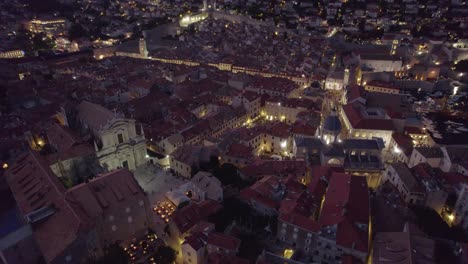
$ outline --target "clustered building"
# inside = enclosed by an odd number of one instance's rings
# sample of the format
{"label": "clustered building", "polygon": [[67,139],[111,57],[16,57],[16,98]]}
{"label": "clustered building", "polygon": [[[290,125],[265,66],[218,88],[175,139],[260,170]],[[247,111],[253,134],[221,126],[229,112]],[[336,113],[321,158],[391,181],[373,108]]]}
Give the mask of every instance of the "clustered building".
{"label": "clustered building", "polygon": [[[388,232],[380,232],[379,210],[393,213],[428,207],[449,225],[468,230],[468,151],[466,113],[466,63],[467,58],[465,6],[459,1],[427,1],[422,9],[417,1],[387,1],[383,4],[366,1],[285,1],[273,7],[262,1],[246,1],[247,11],[230,1],[185,2],[177,6],[164,1],[111,1],[106,8],[98,1],[89,1],[89,15],[76,10],[73,22],[60,18],[22,18],[29,33],[52,38],[62,50],[83,51],[59,56],[20,58],[26,53],[11,46],[13,33],[8,37],[0,36],[10,48],[0,50],[0,78],[6,79],[0,115],[0,161],[2,166],[0,182],[10,189],[19,213],[18,227],[0,238],[0,259],[6,263],[81,263],[86,260],[98,260],[111,244],[120,243],[133,261],[136,241],[154,231],[159,235],[157,242],[175,249],[176,263],[357,263],[418,262],[423,254],[427,260],[434,257],[436,242],[410,222]],[[99,30],[109,40],[76,39],[74,48],[66,37],[71,22],[89,31]],[[262,247],[256,256],[246,256],[247,237],[255,237]],[[174,22],[140,33],[144,25],[169,21]],[[233,200],[240,204],[238,215],[230,217]],[[149,172],[149,178],[140,178],[141,171]],[[376,208],[380,198],[387,208]],[[454,23],[450,25],[443,20],[449,15]],[[467,254],[457,248],[457,257]],[[10,5],[23,8],[15,0]]]}

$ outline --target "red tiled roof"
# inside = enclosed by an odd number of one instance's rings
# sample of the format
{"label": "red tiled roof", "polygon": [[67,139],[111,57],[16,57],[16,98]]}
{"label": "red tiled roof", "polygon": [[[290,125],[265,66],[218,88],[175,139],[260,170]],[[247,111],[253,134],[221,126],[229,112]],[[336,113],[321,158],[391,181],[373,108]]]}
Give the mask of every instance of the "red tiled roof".
{"label": "red tiled roof", "polygon": [[92,179],[88,183],[84,183],[74,186],[65,193],[67,199],[72,199],[79,202],[83,210],[90,216],[95,217],[105,210],[111,210],[112,208],[119,207],[122,201],[135,200],[136,204],[144,195],[144,193],[134,178],[132,173],[126,169],[120,169],[104,174]]}
{"label": "red tiled roof", "polygon": [[304,230],[311,232],[318,232],[320,229],[321,225],[316,221],[312,219],[299,214],[293,213],[289,214],[283,213],[279,215],[279,220],[283,222],[285,222],[298,227]]}
{"label": "red tiled roof", "polygon": [[201,220],[215,213],[223,207],[218,203],[214,201],[210,200],[206,200],[199,204],[192,203],[189,205],[175,212],[172,220],[177,227],[180,233],[184,233],[188,231],[193,227]]}
{"label": "red tiled roof", "polygon": [[65,188],[51,170],[44,160],[37,153],[31,152],[19,158],[15,164],[11,166],[7,173],[6,178],[21,212],[23,216],[41,208],[48,207],[55,209],[55,213],[42,220],[40,224],[34,225],[33,231],[34,237],[47,263],[52,262],[77,240],[82,231],[88,230],[92,225],[87,216],[68,203],[64,197]]}
{"label": "red tiled roof", "polygon": [[347,93],[348,101],[351,101],[360,98],[365,98],[364,96],[365,90],[361,87],[363,86],[354,85],[350,85],[348,89],[348,95]]}
{"label": "red tiled roof", "polygon": [[225,154],[232,157],[246,158],[244,159],[246,159],[253,156],[252,155],[253,150],[251,147],[240,144],[234,144],[230,145],[227,153]]}
{"label": "red tiled roof", "polygon": [[185,238],[183,244],[187,244],[191,247],[196,251],[197,251],[202,248],[206,244],[207,238],[207,236],[201,232],[196,232]]}
{"label": "red tiled roof", "polygon": [[261,94],[256,93],[251,91],[245,91],[245,92],[241,94],[241,96],[248,100],[250,102],[252,102],[260,98],[261,98]]}
{"label": "red tiled roof", "polygon": [[353,104],[348,104],[343,106],[343,110],[353,128],[358,129],[384,130],[395,130],[394,124],[393,124],[392,120],[388,119],[368,119],[364,118],[361,114],[361,108],[360,104],[355,104],[351,103]]}
{"label": "red tiled roof", "polygon": [[368,233],[367,226],[363,227],[364,231],[345,218],[346,219],[338,224],[336,241],[337,245],[339,245],[348,248],[353,248],[362,252],[368,252]]}
{"label": "red tiled roof", "polygon": [[295,174],[301,174],[306,172],[306,162],[297,160],[285,160],[281,161],[267,161],[257,165],[249,165],[239,170],[248,177],[259,177],[267,175],[272,175]]}
{"label": "red tiled roof", "polygon": [[293,125],[292,129],[292,133],[294,134],[301,135],[314,136],[317,128],[307,124],[302,124],[298,122],[297,122]]}
{"label": "red tiled roof", "polygon": [[422,131],[423,130],[417,127],[405,127],[404,129],[405,133],[410,134],[415,134],[419,135],[426,134]]}
{"label": "red tiled roof", "polygon": [[327,190],[326,195],[321,214],[319,220],[322,225],[327,226],[332,226],[342,221],[343,217],[343,210],[345,207],[349,197],[351,177],[350,175],[342,173],[334,173],[330,180],[329,186]]}
{"label": "red tiled roof", "polygon": [[216,232],[211,232],[208,236],[207,244],[212,245],[216,247],[236,252],[237,250],[238,252],[241,242],[241,240],[237,238],[220,233]]}
{"label": "red tiled roof", "polygon": [[97,131],[111,120],[115,118],[115,114],[111,111],[99,105],[85,101],[82,101],[78,106],[78,115],[80,120],[94,130]]}
{"label": "red tiled roof", "polygon": [[430,178],[432,177],[430,171],[432,171],[432,167],[429,164],[425,163],[420,163],[415,166],[411,168],[411,170],[416,178]]}
{"label": "red tiled roof", "polygon": [[207,264],[250,264],[250,261],[236,256],[228,255],[224,255],[220,253],[210,253],[207,258]]}
{"label": "red tiled roof", "polygon": [[338,225],[336,241],[339,245],[358,250],[364,252],[368,252],[368,226],[370,214],[370,209],[368,187],[367,182],[365,177],[355,176],[351,176],[349,190],[349,195],[346,206],[344,207],[345,211],[342,214],[344,218]]}
{"label": "red tiled roof", "polygon": [[446,172],[441,172],[439,176],[446,182],[450,185],[453,186],[454,186],[461,183],[467,183],[468,181],[467,177],[460,173],[454,172],[450,172],[444,173]]}
{"label": "red tiled roof", "polygon": [[396,132],[392,134],[392,137],[398,146],[406,155],[410,155],[412,151],[413,147],[413,145],[411,137],[401,133]]}
{"label": "red tiled roof", "polygon": [[259,89],[263,89],[273,91],[273,92],[288,93],[298,88],[298,85],[292,81],[283,78],[275,77],[267,78],[269,77],[254,76],[253,79],[254,79],[253,83],[249,86]]}
{"label": "red tiled roof", "polygon": [[384,88],[398,90],[400,90],[400,88],[395,86],[393,83],[380,81],[374,80],[372,81],[367,82],[366,86],[372,86]]}

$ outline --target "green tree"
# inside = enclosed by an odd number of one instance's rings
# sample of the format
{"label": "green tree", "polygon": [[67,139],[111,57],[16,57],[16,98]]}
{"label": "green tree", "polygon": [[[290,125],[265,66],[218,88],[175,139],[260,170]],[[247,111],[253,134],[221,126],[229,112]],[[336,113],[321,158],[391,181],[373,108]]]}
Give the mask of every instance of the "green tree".
{"label": "green tree", "polygon": [[171,264],[175,261],[176,255],[174,249],[168,246],[160,246],[153,256],[155,262],[159,264]]}
{"label": "green tree", "polygon": [[74,24],[70,27],[69,32],[69,39],[71,40],[75,40],[83,37],[87,35],[87,31],[85,30],[81,24]]}
{"label": "green tree", "polygon": [[54,48],[54,40],[48,37],[43,33],[38,33],[40,34],[37,34],[32,37],[32,41],[33,49],[39,51],[48,51]]}
{"label": "green tree", "polygon": [[214,176],[218,178],[221,182],[223,186],[238,183],[242,181],[238,174],[237,173],[237,167],[232,164],[228,163],[224,163],[213,171]]}
{"label": "green tree", "polygon": [[460,61],[455,65],[456,71],[467,72],[468,70],[468,60],[462,60]]}
{"label": "green tree", "polygon": [[105,249],[104,256],[101,257],[97,262],[97,264],[127,264],[129,261],[129,257],[126,253],[123,248],[116,243],[109,246]]}

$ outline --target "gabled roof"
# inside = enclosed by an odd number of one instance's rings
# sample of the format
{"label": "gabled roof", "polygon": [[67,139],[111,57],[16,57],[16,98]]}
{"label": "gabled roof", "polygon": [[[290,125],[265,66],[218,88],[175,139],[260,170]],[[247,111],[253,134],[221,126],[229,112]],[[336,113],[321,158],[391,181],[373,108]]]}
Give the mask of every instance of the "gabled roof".
{"label": "gabled roof", "polygon": [[418,182],[411,172],[407,165],[401,162],[397,162],[390,165],[395,171],[398,175],[398,176],[402,181],[408,189],[408,190],[413,191],[417,189],[419,185]]}
{"label": "gabled roof", "polygon": [[207,236],[201,232],[196,232],[187,237],[183,243],[184,244],[182,245],[187,244],[196,251],[197,251],[203,247],[205,246],[207,240]]}
{"label": "gabled roof", "polygon": [[220,204],[214,201],[210,200],[206,200],[198,204],[193,203],[175,212],[173,218],[170,220],[174,222],[180,233],[184,233],[188,231],[193,227],[201,220],[215,213],[223,207]]}
{"label": "gabled roof", "polygon": [[92,226],[91,219],[72,203],[66,200],[64,195],[65,188],[48,166],[44,159],[34,152],[30,151],[16,161],[7,172],[6,177],[8,183],[16,200],[21,213],[24,216],[45,208],[50,208],[54,213],[41,219],[36,223],[32,223],[34,237],[47,263],[54,261],[70,246],[77,240],[82,232],[89,230]]}
{"label": "gabled roof", "polygon": [[93,130],[98,131],[103,127],[110,121],[115,118],[116,118],[115,114],[111,111],[101,106],[87,101],[82,101],[78,106],[78,115],[79,119]]}
{"label": "gabled roof", "polygon": [[208,235],[207,245],[213,245],[213,246],[231,251],[238,251],[241,243],[241,240],[237,238],[220,233],[216,232],[213,232]]}
{"label": "gabled roof", "polygon": [[381,130],[387,130],[392,131],[396,129],[391,119],[371,118],[365,118],[362,114],[364,107],[362,104],[356,103],[351,103],[343,106],[343,110],[351,125],[354,129],[358,129]]}

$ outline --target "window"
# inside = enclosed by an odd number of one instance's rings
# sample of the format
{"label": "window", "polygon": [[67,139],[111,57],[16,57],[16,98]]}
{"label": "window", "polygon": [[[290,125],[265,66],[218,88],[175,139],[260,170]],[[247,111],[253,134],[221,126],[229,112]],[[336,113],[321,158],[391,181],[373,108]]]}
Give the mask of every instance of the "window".
{"label": "window", "polygon": [[71,262],[72,258],[72,256],[71,255],[67,255],[65,258],[66,262]]}
{"label": "window", "polygon": [[131,209],[132,208],[128,207],[126,209],[126,213],[130,213]]}
{"label": "window", "polygon": [[119,133],[121,134],[118,134],[118,142],[119,144],[123,143],[123,134]]}
{"label": "window", "polygon": [[140,206],[143,206],[144,205],[144,201],[142,200],[140,200],[139,203]]}
{"label": "window", "polygon": [[128,168],[128,161],[123,161],[122,163],[122,167],[127,168]]}
{"label": "window", "polygon": [[113,221],[114,220],[114,216],[112,215],[109,216],[109,221]]}
{"label": "window", "polygon": [[113,229],[111,230],[115,232],[117,229],[116,225],[112,225],[111,229]]}
{"label": "window", "polygon": [[132,223],[133,220],[131,216],[129,216],[128,219],[128,223]]}

